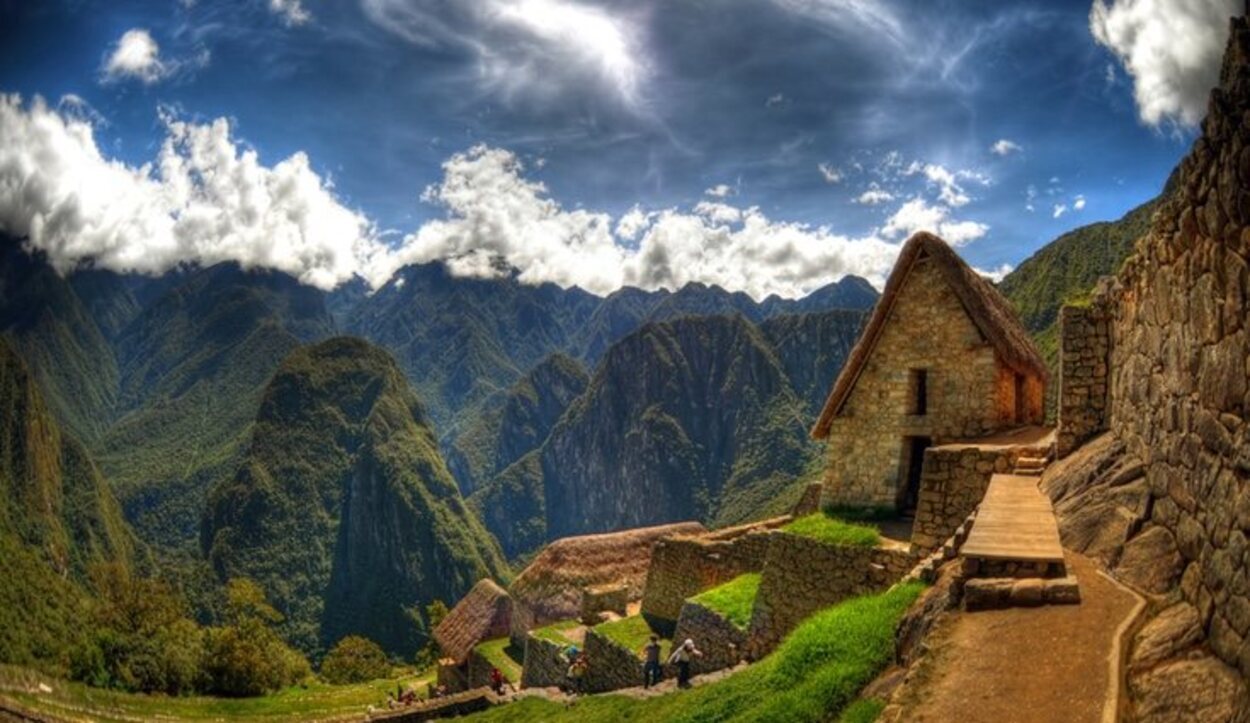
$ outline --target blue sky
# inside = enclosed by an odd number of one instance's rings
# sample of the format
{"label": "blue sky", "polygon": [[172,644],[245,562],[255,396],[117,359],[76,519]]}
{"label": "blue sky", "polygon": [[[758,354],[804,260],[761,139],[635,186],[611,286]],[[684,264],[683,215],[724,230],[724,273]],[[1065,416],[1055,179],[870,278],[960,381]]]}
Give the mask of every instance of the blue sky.
{"label": "blue sky", "polygon": [[[536,279],[578,284],[602,292],[624,283],[659,287],[697,279],[763,293],[795,295],[851,271],[879,281],[904,234],[925,226],[944,233],[970,262],[987,272],[1014,265],[1064,230],[1119,215],[1153,196],[1189,145],[1226,36],[1226,2],[1114,0],[1091,20],[1091,2],[869,2],[862,0],[702,0],[599,3],[591,0],[189,0],[0,2],[0,90],[8,94],[9,141],[37,159],[41,143],[62,147],[37,131],[41,112],[71,128],[87,126],[101,163],[121,165],[137,188],[118,201],[105,189],[83,189],[73,160],[62,177],[44,178],[33,161],[8,180],[45,190],[43,206],[0,197],[0,226],[62,256],[63,268],[87,262],[152,273],[179,261],[241,260],[281,268],[326,287],[370,265],[377,284],[400,262],[457,258],[464,273],[489,273],[498,257]],[[219,217],[251,213],[229,202],[236,190],[196,187],[211,170],[211,139],[193,135],[224,119],[215,138],[239,156],[255,151],[255,173],[267,179],[265,209],[282,217],[238,229]],[[148,177],[167,157],[182,157],[192,189],[159,213],[102,233],[120,207],[150,213]],[[311,201],[278,197],[283,161],[302,153]],[[341,206],[287,228],[293,211],[318,204]],[[1149,43],[1151,23],[1164,23],[1178,35],[1164,48]],[[1158,57],[1176,45],[1192,67],[1176,71]],[[348,239],[316,238],[328,228],[363,239],[344,252]],[[255,251],[277,234],[295,251]],[[100,195],[95,205],[72,196]]]}

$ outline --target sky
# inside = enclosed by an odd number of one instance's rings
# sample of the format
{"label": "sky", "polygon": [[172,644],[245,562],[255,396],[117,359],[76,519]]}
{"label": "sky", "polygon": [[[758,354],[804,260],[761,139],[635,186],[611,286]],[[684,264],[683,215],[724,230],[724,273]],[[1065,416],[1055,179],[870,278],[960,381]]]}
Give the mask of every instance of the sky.
{"label": "sky", "polygon": [[178,265],[228,262],[281,270],[326,290],[359,275],[378,288],[402,265],[443,259],[455,273],[480,276],[517,272],[522,282],[553,282],[605,294],[623,285],[675,288],[694,280],[763,296],[800,296],[852,272],[880,286],[906,236],[921,229],[937,232],[986,275],[998,278],[1062,232],[1099,220],[1112,220],[1155,195],[1197,134],[1237,0],[963,0],[251,0],[0,0],[0,229],[44,251],[61,272],[88,265],[155,275]]}

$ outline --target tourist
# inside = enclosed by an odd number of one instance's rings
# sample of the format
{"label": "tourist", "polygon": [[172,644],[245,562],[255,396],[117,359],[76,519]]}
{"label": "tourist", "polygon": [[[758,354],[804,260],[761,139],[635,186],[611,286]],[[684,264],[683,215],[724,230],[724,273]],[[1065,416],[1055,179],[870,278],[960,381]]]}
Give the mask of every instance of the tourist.
{"label": "tourist", "polygon": [[567,672],[567,677],[570,683],[570,692],[577,695],[584,693],[585,679],[590,667],[590,662],[588,657],[584,652],[579,654],[570,666]]}
{"label": "tourist", "polygon": [[490,687],[496,694],[502,696],[505,691],[506,680],[500,670],[496,667],[492,667],[490,674]]}
{"label": "tourist", "polygon": [[643,674],[644,678],[644,688],[648,688],[654,684],[658,684],[662,678],[661,651],[658,635],[652,634],[649,641],[644,647],[642,651],[644,658]]}
{"label": "tourist", "polygon": [[696,648],[692,639],[686,639],[672,654],[669,659],[670,664],[676,663],[678,670],[678,688],[690,688],[690,666],[693,659],[697,657],[703,657],[703,653]]}

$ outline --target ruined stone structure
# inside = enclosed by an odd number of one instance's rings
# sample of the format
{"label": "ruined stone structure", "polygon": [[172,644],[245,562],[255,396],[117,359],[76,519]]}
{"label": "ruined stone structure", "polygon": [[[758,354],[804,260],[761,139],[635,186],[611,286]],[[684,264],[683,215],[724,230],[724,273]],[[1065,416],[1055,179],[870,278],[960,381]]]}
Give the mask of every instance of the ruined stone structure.
{"label": "ruined stone structure", "polygon": [[825,500],[834,504],[912,509],[918,501],[925,449],[933,446],[1042,422],[1046,366],[1006,300],[935,235],[920,232],[908,240],[861,337],[836,382],[812,433],[816,439],[829,439]]}
{"label": "ruined stone structure", "polygon": [[[483,676],[482,665],[490,665],[482,660],[475,660],[474,648],[483,641],[507,636],[511,629],[512,602],[507,592],[490,579],[482,579],[463,597],[433,631],[433,636],[443,654],[438,663],[438,682],[453,691],[460,691],[478,684]],[[488,666],[484,672],[488,678],[489,670]]]}
{"label": "ruined stone structure", "polygon": [[626,615],[629,598],[629,587],[622,583],[589,586],[582,592],[580,619],[583,624],[594,625],[602,621],[602,616],[606,613],[612,613],[621,618]]}
{"label": "ruined stone structure", "polygon": [[907,574],[916,561],[906,550],[892,548],[832,545],[815,539],[777,531],[771,538],[748,632],[748,651],[757,658],[767,653],[805,618],[820,610],[852,597],[884,590]]}
{"label": "ruined stone structure", "polygon": [[692,661],[691,669],[693,674],[697,675],[734,666],[747,656],[747,631],[738,627],[716,612],[693,601],[686,601],[682,607],[673,637],[675,645],[687,639],[696,640],[697,647],[705,655]]}
{"label": "ruined stone structure", "polygon": [[1057,453],[1059,457],[1065,456],[1085,442],[1107,429],[1109,409],[1108,400],[1111,344],[1110,335],[1110,312],[1105,297],[1100,296],[1087,306],[1065,306],[1060,313],[1061,343],[1059,414],[1061,422],[1058,430]]}
{"label": "ruined stone structure", "polygon": [[732,528],[700,536],[678,536],[661,540],[655,544],[642,600],[641,611],[653,628],[667,632],[674,629],[686,599],[749,572],[759,572],[763,569],[771,535],[771,529],[792,519],[787,516],[773,521]]}

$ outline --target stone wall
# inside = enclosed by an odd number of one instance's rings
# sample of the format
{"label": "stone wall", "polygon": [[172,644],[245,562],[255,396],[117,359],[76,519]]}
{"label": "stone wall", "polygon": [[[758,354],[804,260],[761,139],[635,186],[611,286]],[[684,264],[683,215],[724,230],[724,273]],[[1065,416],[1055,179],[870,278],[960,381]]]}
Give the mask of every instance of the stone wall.
{"label": "stone wall", "polygon": [[1202,135],[1179,167],[1174,192],[1156,215],[1151,232],[1138,242],[1136,255],[1128,260],[1108,298],[1114,315],[1111,330],[1111,431],[1144,466],[1150,495],[1149,520],[1171,533],[1184,561],[1179,593],[1195,610],[1211,649],[1226,663],[1239,669],[1243,679],[1250,674],[1250,481],[1250,366],[1247,321],[1250,281],[1250,28],[1244,18],[1234,20],[1219,88],[1212,92]]}
{"label": "stone wall", "polygon": [[1010,472],[1021,452],[1021,448],[979,448],[973,445],[952,445],[926,449],[919,496],[911,537],[912,553],[922,556],[934,550],[952,536],[956,529],[981,502],[993,474]]}
{"label": "stone wall", "polygon": [[1065,306],[1060,313],[1060,390],[1058,395],[1059,425],[1057,432],[1057,456],[1062,457],[1107,429],[1109,407],[1108,403],[1111,342],[1110,335],[1110,312],[1104,300],[1100,298],[1087,307]]}
{"label": "stone wall", "polygon": [[704,654],[702,658],[696,658],[692,664],[692,673],[696,675],[731,667],[743,660],[747,653],[747,632],[717,613],[695,602],[687,601],[682,607],[673,639],[674,646],[680,645],[687,639],[693,640],[697,649]]}
{"label": "stone wall", "polygon": [[674,629],[686,599],[749,572],[759,572],[763,569],[773,531],[766,529],[753,529],[729,540],[715,534],[702,537],[678,537],[661,540],[653,548],[652,559],[640,610],[654,629],[667,633]]}
{"label": "stone wall", "polygon": [[531,635],[526,635],[524,651],[524,662],[521,680],[521,688],[540,687],[561,687],[565,685],[569,663],[564,659],[564,651],[568,646]]}
{"label": "stone wall", "polygon": [[748,652],[757,659],[768,652],[802,620],[821,609],[851,597],[872,593],[885,589],[903,577],[914,566],[916,559],[904,551],[879,547],[837,546],[794,534],[775,532],[767,555],[748,633]]}
{"label": "stone wall", "polygon": [[626,615],[629,598],[629,588],[623,584],[606,584],[584,588],[582,592],[580,619],[584,625],[595,625],[602,621],[600,616],[604,613],[610,612],[622,617]]}
{"label": "stone wall", "polygon": [[586,692],[597,693],[642,685],[642,660],[636,652],[630,650],[592,629],[587,631],[585,642],[585,650],[590,664],[585,683]]}
{"label": "stone wall", "polygon": [[[929,437],[935,444],[976,437],[1014,425],[1014,375],[1005,367],[964,310],[958,298],[932,263],[922,260],[915,265],[896,300],[890,318],[839,416],[832,421],[827,449],[826,501],[834,504],[894,507],[906,478],[903,457],[904,437]],[[912,402],[910,369],[927,369],[927,414],[909,414]],[[1042,381],[1030,379],[1026,384],[1030,420],[1041,421]]]}

